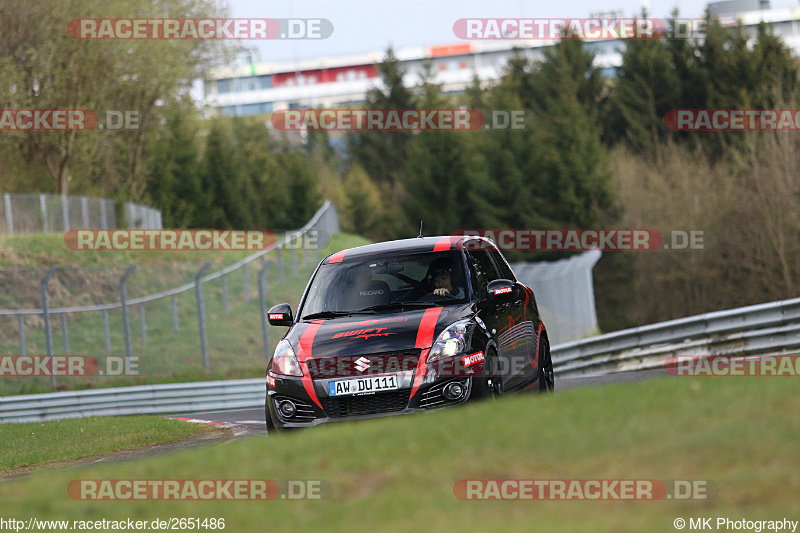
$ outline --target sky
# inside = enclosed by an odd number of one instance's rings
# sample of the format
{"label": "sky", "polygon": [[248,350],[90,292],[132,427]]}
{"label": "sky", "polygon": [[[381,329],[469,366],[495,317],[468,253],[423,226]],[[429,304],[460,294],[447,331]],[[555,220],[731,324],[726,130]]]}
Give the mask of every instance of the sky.
{"label": "sky", "polygon": [[[302,59],[380,51],[385,51],[391,44],[395,49],[460,42],[453,33],[453,23],[459,18],[573,18],[588,17],[592,11],[621,9],[625,17],[639,15],[643,0],[404,0],[400,1],[378,0],[367,1],[349,0],[219,0],[229,5],[231,16],[238,18],[323,18],[331,21],[334,28],[332,36],[323,40],[285,40],[251,41],[247,44],[258,46],[262,62],[290,62]],[[699,0],[647,0],[650,17],[665,18],[677,7],[681,17],[701,17],[707,3]],[[771,0],[772,8],[800,7],[799,0]]]}

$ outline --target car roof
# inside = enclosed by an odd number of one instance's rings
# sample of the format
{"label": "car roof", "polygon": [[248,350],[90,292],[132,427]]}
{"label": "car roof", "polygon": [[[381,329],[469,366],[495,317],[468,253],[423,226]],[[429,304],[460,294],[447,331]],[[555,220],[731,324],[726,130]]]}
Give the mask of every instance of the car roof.
{"label": "car roof", "polygon": [[448,236],[441,236],[405,239],[375,243],[336,252],[325,258],[324,263],[348,262],[352,260],[364,260],[371,257],[377,257],[388,254],[393,255],[399,253],[416,253],[458,250],[465,250],[465,244],[473,245],[483,240],[482,245],[495,248],[494,243],[487,238],[475,236],[452,235]]}

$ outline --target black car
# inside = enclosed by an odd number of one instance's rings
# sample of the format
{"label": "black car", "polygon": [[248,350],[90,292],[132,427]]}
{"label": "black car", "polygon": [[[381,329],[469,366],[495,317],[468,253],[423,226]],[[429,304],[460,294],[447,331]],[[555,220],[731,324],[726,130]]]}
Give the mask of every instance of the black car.
{"label": "black car", "polygon": [[310,279],[295,317],[289,304],[278,304],[268,311],[269,324],[289,327],[271,359],[267,376],[266,414],[268,428],[303,427],[329,421],[396,414],[447,407],[478,398],[498,396],[505,392],[526,390],[553,391],[554,377],[547,334],[532,289],[517,281],[506,260],[490,240],[466,235],[409,239],[373,244],[338,252],[323,259]]}

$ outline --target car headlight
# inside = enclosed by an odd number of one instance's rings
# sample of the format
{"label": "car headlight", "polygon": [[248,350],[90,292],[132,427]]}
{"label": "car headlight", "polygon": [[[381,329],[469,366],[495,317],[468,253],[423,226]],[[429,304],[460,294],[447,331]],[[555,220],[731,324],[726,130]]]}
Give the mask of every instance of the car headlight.
{"label": "car headlight", "polygon": [[438,336],[431,349],[428,356],[428,362],[464,353],[467,349],[470,334],[475,324],[469,319],[465,319],[454,323],[449,326]]}
{"label": "car headlight", "polygon": [[291,376],[302,377],[303,373],[301,369],[298,361],[291,345],[287,340],[283,339],[278,344],[275,350],[270,369],[273,374]]}

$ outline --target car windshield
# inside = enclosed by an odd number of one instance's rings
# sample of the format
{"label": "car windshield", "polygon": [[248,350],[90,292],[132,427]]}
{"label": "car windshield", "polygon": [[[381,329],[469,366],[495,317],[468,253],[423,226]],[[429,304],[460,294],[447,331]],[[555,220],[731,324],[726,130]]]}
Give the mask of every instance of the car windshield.
{"label": "car windshield", "polygon": [[365,312],[413,307],[423,307],[427,303],[433,305],[443,305],[466,302],[468,289],[460,255],[456,252],[448,251],[386,256],[355,262],[330,263],[322,265],[314,278],[303,306],[299,313],[303,317],[330,312]]}

